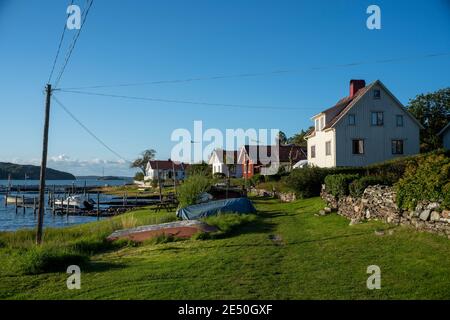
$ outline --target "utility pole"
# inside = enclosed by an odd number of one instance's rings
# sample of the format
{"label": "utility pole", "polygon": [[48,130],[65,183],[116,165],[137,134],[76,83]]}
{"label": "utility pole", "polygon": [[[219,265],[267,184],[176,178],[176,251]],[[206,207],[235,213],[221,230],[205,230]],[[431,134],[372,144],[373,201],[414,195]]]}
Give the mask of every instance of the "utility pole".
{"label": "utility pole", "polygon": [[36,237],[36,244],[41,244],[42,240],[42,233],[44,216],[45,206],[44,198],[45,190],[46,169],[47,163],[48,139],[49,124],[50,110],[50,104],[52,89],[50,84],[47,84],[46,89],[46,94],[45,117],[44,123],[43,144],[40,177],[39,196],[38,217]]}

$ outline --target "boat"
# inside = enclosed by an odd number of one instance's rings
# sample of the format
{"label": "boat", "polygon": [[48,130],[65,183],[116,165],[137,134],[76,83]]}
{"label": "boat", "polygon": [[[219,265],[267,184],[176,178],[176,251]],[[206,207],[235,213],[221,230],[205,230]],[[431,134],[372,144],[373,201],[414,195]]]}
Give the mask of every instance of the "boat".
{"label": "boat", "polygon": [[31,205],[35,203],[38,203],[38,199],[33,197],[15,196],[9,195],[7,196],[6,197],[6,203],[9,204],[16,205],[14,204],[21,205]]}
{"label": "boat", "polygon": [[74,196],[70,196],[65,199],[57,199],[54,203],[56,207],[66,208],[68,207],[72,209],[86,210],[90,210],[94,209],[96,202],[93,200],[84,195],[72,195]]}

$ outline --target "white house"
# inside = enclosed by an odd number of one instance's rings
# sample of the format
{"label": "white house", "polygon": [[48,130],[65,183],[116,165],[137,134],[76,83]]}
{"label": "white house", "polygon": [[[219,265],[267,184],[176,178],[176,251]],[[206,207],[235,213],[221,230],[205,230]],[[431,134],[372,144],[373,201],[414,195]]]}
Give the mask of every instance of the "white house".
{"label": "white house", "polygon": [[163,180],[168,179],[173,179],[175,175],[176,180],[183,180],[185,177],[185,171],[188,164],[182,163],[177,163],[170,160],[152,160],[148,162],[146,169],[146,174],[144,178],[144,181],[157,180],[159,174],[159,179]]}
{"label": "white house", "polygon": [[442,136],[443,141],[443,145],[446,149],[450,150],[450,123],[449,123],[439,132],[439,136]]}
{"label": "white house", "polygon": [[308,148],[308,163],[320,167],[353,166],[363,166],[387,160],[398,156],[418,154],[420,149],[419,133],[422,126],[404,107],[398,99],[378,80],[366,86],[365,80],[350,80],[350,95],[338,101],[336,105],[312,117],[314,124],[314,129],[309,132],[306,137]]}
{"label": "white house", "polygon": [[208,164],[212,166],[212,171],[213,175],[217,173],[221,173],[227,176],[239,178],[242,177],[242,166],[237,163],[237,151],[228,151],[218,148],[213,151],[209,160]]}

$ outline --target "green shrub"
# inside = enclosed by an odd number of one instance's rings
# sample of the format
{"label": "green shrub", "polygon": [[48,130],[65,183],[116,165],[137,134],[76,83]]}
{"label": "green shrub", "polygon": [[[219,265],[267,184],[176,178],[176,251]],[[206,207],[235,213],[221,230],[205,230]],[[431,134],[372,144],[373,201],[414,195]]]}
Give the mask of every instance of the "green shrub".
{"label": "green shrub", "polygon": [[325,187],[327,191],[334,196],[339,198],[345,196],[349,194],[349,186],[351,182],[359,178],[359,175],[355,174],[335,174],[326,176],[325,181]]}
{"label": "green shrub", "polygon": [[395,185],[395,189],[397,193],[397,203],[400,208],[413,209],[416,207],[417,203],[424,200],[429,201],[442,201],[442,206],[450,208],[450,159],[447,155],[434,153],[425,157],[421,157],[415,164],[411,164],[406,168],[404,176]]}
{"label": "green shrub", "polygon": [[212,184],[212,180],[208,177],[201,175],[197,174],[189,176],[177,189],[177,192],[179,204],[180,207],[184,207],[195,204],[198,198],[201,193],[206,192],[211,188]]}
{"label": "green shrub", "polygon": [[301,198],[305,198],[312,197],[320,195],[321,187],[325,177],[328,173],[327,169],[315,167],[305,167],[303,168],[294,169],[291,173],[286,179],[286,183],[288,187],[295,191],[297,195]]}
{"label": "green shrub", "polygon": [[88,256],[80,253],[74,252],[68,249],[54,247],[50,248],[44,247],[33,247],[24,252],[19,259],[18,268],[22,274],[37,274],[49,272],[65,272],[68,266],[73,265],[84,266],[89,260]]}
{"label": "green shrub", "polygon": [[169,235],[163,233],[157,236],[144,241],[144,245],[155,244],[161,244],[173,242],[181,240],[182,239],[178,238],[171,234],[167,234]]}
{"label": "green shrub", "polygon": [[191,239],[196,240],[208,240],[213,238],[210,232],[202,232],[200,231],[196,233],[191,237]]}
{"label": "green shrub", "polygon": [[362,196],[364,191],[368,186],[381,184],[381,185],[385,184],[385,179],[375,176],[365,176],[351,182],[349,186],[349,192],[351,196],[356,197],[360,197]]}
{"label": "green shrub", "polygon": [[265,181],[265,177],[264,176],[259,174],[257,174],[253,175],[250,179],[250,184],[253,186],[255,186]]}

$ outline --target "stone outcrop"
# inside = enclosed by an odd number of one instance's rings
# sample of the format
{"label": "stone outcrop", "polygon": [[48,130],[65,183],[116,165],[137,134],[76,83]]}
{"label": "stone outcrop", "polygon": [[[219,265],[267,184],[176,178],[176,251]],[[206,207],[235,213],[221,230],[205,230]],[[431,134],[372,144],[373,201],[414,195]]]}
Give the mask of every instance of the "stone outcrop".
{"label": "stone outcrop", "polygon": [[393,188],[388,186],[377,185],[367,187],[360,199],[349,196],[343,197],[339,199],[326,192],[324,185],[322,188],[321,196],[331,209],[337,211],[337,213],[350,219],[353,224],[363,220],[380,220],[389,223],[400,225],[409,225],[414,227],[419,230],[427,231],[446,236],[450,239],[450,210],[442,210],[439,202],[427,202],[419,203],[414,210],[406,210],[398,208],[396,201],[396,193]]}

